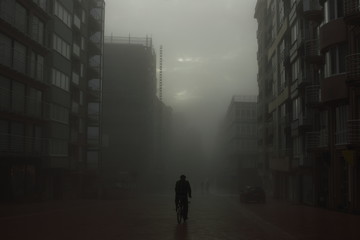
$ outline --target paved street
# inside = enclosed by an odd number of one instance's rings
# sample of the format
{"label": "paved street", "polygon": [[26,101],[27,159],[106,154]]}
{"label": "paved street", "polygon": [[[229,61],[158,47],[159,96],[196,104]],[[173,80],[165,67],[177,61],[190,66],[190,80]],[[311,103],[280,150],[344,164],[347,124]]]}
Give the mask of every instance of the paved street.
{"label": "paved street", "polygon": [[360,216],[350,215],[332,211],[271,201],[265,204],[240,204],[234,196],[211,196],[207,198],[196,196],[191,199],[189,221],[185,224],[177,224],[172,196],[158,195],[156,196],[145,196],[129,200],[113,200],[95,201],[87,200],[11,206],[1,206],[0,221],[0,239],[38,239],[54,240],[61,239],[88,240],[95,239],[158,240],[209,240],[274,239],[278,240],[287,239],[360,239],[360,233],[358,228],[360,223]]}

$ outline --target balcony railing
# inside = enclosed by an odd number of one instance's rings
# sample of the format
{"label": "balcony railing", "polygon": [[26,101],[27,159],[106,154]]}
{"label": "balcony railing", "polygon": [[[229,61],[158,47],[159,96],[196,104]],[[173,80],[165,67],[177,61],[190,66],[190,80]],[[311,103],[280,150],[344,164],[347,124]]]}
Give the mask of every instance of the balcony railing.
{"label": "balcony railing", "polygon": [[349,120],[348,123],[348,137],[349,143],[354,144],[360,144],[360,119],[356,119],[352,120]]}
{"label": "balcony railing", "polygon": [[43,119],[47,119],[49,115],[49,103],[45,102],[40,99],[29,97],[23,95],[19,95],[14,92],[4,89],[0,88],[0,111],[13,113],[31,117]]}
{"label": "balcony railing", "polygon": [[320,102],[320,86],[318,85],[312,85],[310,86],[306,86],[305,91],[305,102],[308,104],[315,104]]}
{"label": "balcony railing", "polygon": [[13,48],[9,48],[4,44],[0,44],[0,64],[1,64],[29,77],[37,81],[43,82],[44,80],[44,64],[29,57],[24,53],[17,50]]}
{"label": "balcony railing", "polygon": [[308,18],[310,20],[317,21],[321,21],[323,18],[323,13],[322,8],[318,0],[303,0],[303,8],[304,16]]}
{"label": "balcony railing", "polygon": [[74,15],[73,20],[74,25],[79,29],[81,28],[81,22],[80,18],[76,15]]}
{"label": "balcony railing", "polygon": [[359,0],[344,0],[344,16],[345,16],[344,20],[349,24],[356,24],[360,22],[360,4]]}
{"label": "balcony railing", "polygon": [[360,81],[360,53],[355,53],[357,54],[353,54],[346,56],[347,72],[347,78],[352,81]]}
{"label": "balcony railing", "polygon": [[79,57],[80,55],[80,46],[78,44],[74,43],[73,44],[73,53],[77,56]]}
{"label": "balcony railing", "polygon": [[320,55],[319,39],[310,39],[304,41],[304,56],[306,60],[313,62],[318,62],[322,60],[321,53]]}
{"label": "balcony railing", "polygon": [[328,145],[328,134],[326,130],[319,130],[321,131],[311,132],[306,132],[305,145],[305,149],[310,150],[316,148],[323,147],[327,147]]}
{"label": "balcony railing", "polygon": [[299,127],[302,126],[308,126],[312,125],[313,117],[312,119],[312,114],[308,113],[304,114],[305,113],[301,113],[299,116]]}
{"label": "balcony railing", "polygon": [[0,133],[0,155],[3,154],[29,155],[45,155],[47,154],[48,146],[48,140],[43,138],[30,137],[18,135],[10,134]]}
{"label": "balcony railing", "polygon": [[71,109],[72,113],[78,114],[79,112],[79,103],[75,102],[72,102],[72,108]]}
{"label": "balcony railing", "polygon": [[298,161],[299,166],[304,167],[309,167],[313,165],[313,162],[311,157],[309,156],[311,155],[306,154],[302,154],[301,156],[300,154],[299,163]]}
{"label": "balcony railing", "polygon": [[[44,44],[46,36],[50,36],[49,35],[50,32],[47,32],[43,25],[41,29],[37,28],[32,28],[30,23],[29,25],[28,22],[28,18],[25,19],[25,21],[17,21],[15,14],[14,14],[6,8],[11,8],[11,6],[7,6],[6,7],[7,3],[4,3],[5,7],[4,8],[0,8],[0,19],[1,19],[8,23],[18,31],[25,36],[41,45],[43,48],[47,48]],[[48,12],[44,10],[44,14]]]}
{"label": "balcony railing", "polygon": [[79,85],[80,78],[78,74],[74,72],[72,74],[72,82],[77,85]]}
{"label": "balcony railing", "polygon": [[340,145],[347,144],[349,143],[348,134],[348,130],[343,130],[335,132],[335,141],[336,145]]}

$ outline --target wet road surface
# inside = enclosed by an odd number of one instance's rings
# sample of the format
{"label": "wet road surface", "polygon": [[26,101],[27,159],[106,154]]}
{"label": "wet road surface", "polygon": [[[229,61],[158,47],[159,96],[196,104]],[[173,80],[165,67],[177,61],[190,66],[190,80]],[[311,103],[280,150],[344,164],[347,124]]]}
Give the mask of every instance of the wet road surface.
{"label": "wet road surface", "polygon": [[307,239],[311,240],[320,239],[360,239],[360,216],[341,213],[317,208],[294,205],[269,200],[267,204],[241,204],[235,196],[195,196],[191,201],[189,209],[189,220],[184,224],[177,224],[173,197],[168,195],[157,195],[121,200],[89,200],[58,202],[12,206],[0,206],[0,239],[8,240],[13,239],[43,239],[52,240],[63,239],[90,240],[94,239],[101,240],[187,240],[240,240],[245,239],[258,240]]}

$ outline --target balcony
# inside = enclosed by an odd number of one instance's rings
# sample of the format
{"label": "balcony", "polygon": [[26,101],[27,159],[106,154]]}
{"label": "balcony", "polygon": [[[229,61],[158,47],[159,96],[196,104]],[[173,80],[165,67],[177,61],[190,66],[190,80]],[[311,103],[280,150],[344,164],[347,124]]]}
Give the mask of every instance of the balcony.
{"label": "balcony", "polygon": [[304,114],[300,114],[298,118],[299,119],[293,120],[293,122],[291,124],[291,128],[293,133],[297,133],[297,129],[298,130],[301,128],[310,128],[312,125],[312,119],[308,113],[306,117]]}
{"label": "balcony", "polygon": [[302,154],[302,156],[301,154],[299,158],[298,165],[300,167],[309,167],[313,166],[313,161],[310,155],[306,154]]}
{"label": "balcony", "polygon": [[300,87],[304,85],[308,85],[312,83],[313,82],[313,78],[311,74],[309,74],[309,71],[303,70],[305,71],[300,71],[298,77],[298,86],[296,87]]}
{"label": "balcony", "polygon": [[80,18],[76,15],[74,15],[73,18],[73,23],[76,28],[80,30],[81,28],[81,22]]}
{"label": "balcony", "polygon": [[312,120],[313,122],[312,115],[308,113],[303,113],[301,114],[300,115],[298,120],[299,122],[299,127],[308,127],[312,126]]}
{"label": "balcony", "polygon": [[360,144],[360,119],[353,119],[355,120],[350,120],[347,122],[348,126],[348,140],[350,144],[356,144],[356,145]]}
{"label": "balcony", "polygon": [[308,150],[312,150],[318,148],[327,147],[328,145],[328,140],[329,140],[327,131],[325,130],[319,130],[321,131],[311,132],[306,132],[305,145],[305,149]]}
{"label": "balcony", "polygon": [[75,102],[72,102],[71,112],[75,114],[79,114],[79,103]]}
{"label": "balcony", "polygon": [[353,54],[346,56],[347,78],[347,80],[351,82],[355,82],[360,81],[360,53],[355,53],[357,54]]}
{"label": "balcony", "polygon": [[289,66],[290,64],[290,49],[286,47],[285,48],[281,50],[280,57],[280,62],[284,63],[283,64],[283,66]]}
{"label": "balcony", "polygon": [[323,13],[322,8],[318,0],[303,0],[303,14],[306,19],[320,23],[323,19]]}
{"label": "balcony", "polygon": [[90,9],[89,16],[89,26],[94,30],[102,30],[103,28],[103,9],[99,7],[94,8]]}
{"label": "balcony", "polygon": [[98,101],[96,102],[100,101],[101,93],[102,92],[98,89],[96,89],[88,88],[88,91],[87,91],[89,95],[90,99],[88,100],[94,101]]}
{"label": "balcony", "polygon": [[80,46],[78,44],[74,43],[73,44],[73,52],[75,56],[80,57]]}
{"label": "balcony", "polygon": [[358,25],[360,22],[360,4],[359,0],[344,0],[344,20],[346,24],[351,25]]}
{"label": "balcony", "polygon": [[348,132],[348,130],[343,130],[335,132],[335,144],[338,145],[345,145],[349,143]]}
{"label": "balcony", "polygon": [[45,66],[42,61],[37,61],[33,58],[26,56],[26,53],[21,52],[13,48],[8,48],[5,44],[0,44],[0,65],[11,69],[15,72],[24,76],[40,82],[44,82],[45,78],[44,79]]}
{"label": "balcony", "polygon": [[319,40],[320,39],[307,39],[309,40],[304,40],[304,59],[310,63],[319,64],[321,64],[323,60],[323,58],[320,53]]}
{"label": "balcony", "polygon": [[88,149],[99,149],[100,145],[100,141],[99,137],[93,136],[89,136],[88,135],[87,140]]}
{"label": "balcony", "polygon": [[77,85],[79,85],[80,79],[79,74],[78,74],[74,72],[72,74],[72,82]]}
{"label": "balcony", "polygon": [[309,105],[315,105],[320,103],[320,85],[310,85],[305,87],[305,103]]}
{"label": "balcony", "polygon": [[0,88],[0,112],[6,112],[32,118],[39,119],[44,119],[42,120],[48,119],[49,113],[48,108],[49,110],[49,104],[39,99],[34,98],[20,95],[8,90]]}
{"label": "balcony", "polygon": [[48,144],[48,140],[43,138],[29,137],[20,135],[8,134],[0,133],[0,155],[11,155],[42,156],[47,154]]}
{"label": "balcony", "polygon": [[100,115],[98,114],[88,114],[88,125],[91,126],[99,126],[100,124]]}

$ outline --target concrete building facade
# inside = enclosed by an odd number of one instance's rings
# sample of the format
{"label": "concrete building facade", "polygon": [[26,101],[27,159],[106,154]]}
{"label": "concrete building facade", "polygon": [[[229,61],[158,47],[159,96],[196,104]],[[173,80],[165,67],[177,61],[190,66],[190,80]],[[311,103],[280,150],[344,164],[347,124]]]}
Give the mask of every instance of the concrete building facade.
{"label": "concrete building facade", "polygon": [[357,103],[356,76],[357,32],[356,27],[357,1],[295,1],[257,1],[255,17],[258,21],[258,60],[259,70],[258,74],[259,94],[258,105],[260,110],[258,116],[260,134],[259,138],[260,158],[263,164],[260,170],[263,174],[264,183],[268,181],[268,190],[275,197],[311,205],[357,212],[359,208],[359,191],[358,178],[359,174],[357,136]]}
{"label": "concrete building facade", "polygon": [[[82,176],[90,168],[98,169],[100,146],[100,133],[97,134],[97,143],[93,144],[92,133],[100,130],[100,113],[102,70],[102,51],[104,24],[104,1],[38,0],[29,1],[1,0],[0,4],[1,34],[1,107],[1,158],[4,159],[1,166],[2,188],[6,189],[3,199],[7,200],[42,199],[57,199],[78,197],[82,195],[84,178]],[[94,111],[97,113],[98,119],[90,119]]]}
{"label": "concrete building facade", "polygon": [[217,188],[221,191],[233,193],[239,193],[239,191],[247,186],[257,186],[261,185],[260,179],[258,178],[257,167],[258,150],[257,149],[257,106],[256,97],[250,96],[233,96],[225,117],[219,131],[218,138],[220,148],[218,153],[219,175],[217,178]]}
{"label": "concrete building facade", "polygon": [[165,107],[158,99],[156,95],[157,91],[156,68],[156,55],[153,47],[151,38],[136,38],[106,37],[105,46],[105,60],[103,108],[103,132],[105,141],[103,150],[104,184],[106,191],[110,194],[125,192],[132,190],[144,189],[150,182],[149,173],[158,168],[154,166],[154,160],[161,162],[159,156],[159,149],[160,137],[159,132],[163,127],[159,125],[162,114],[167,115]]}

